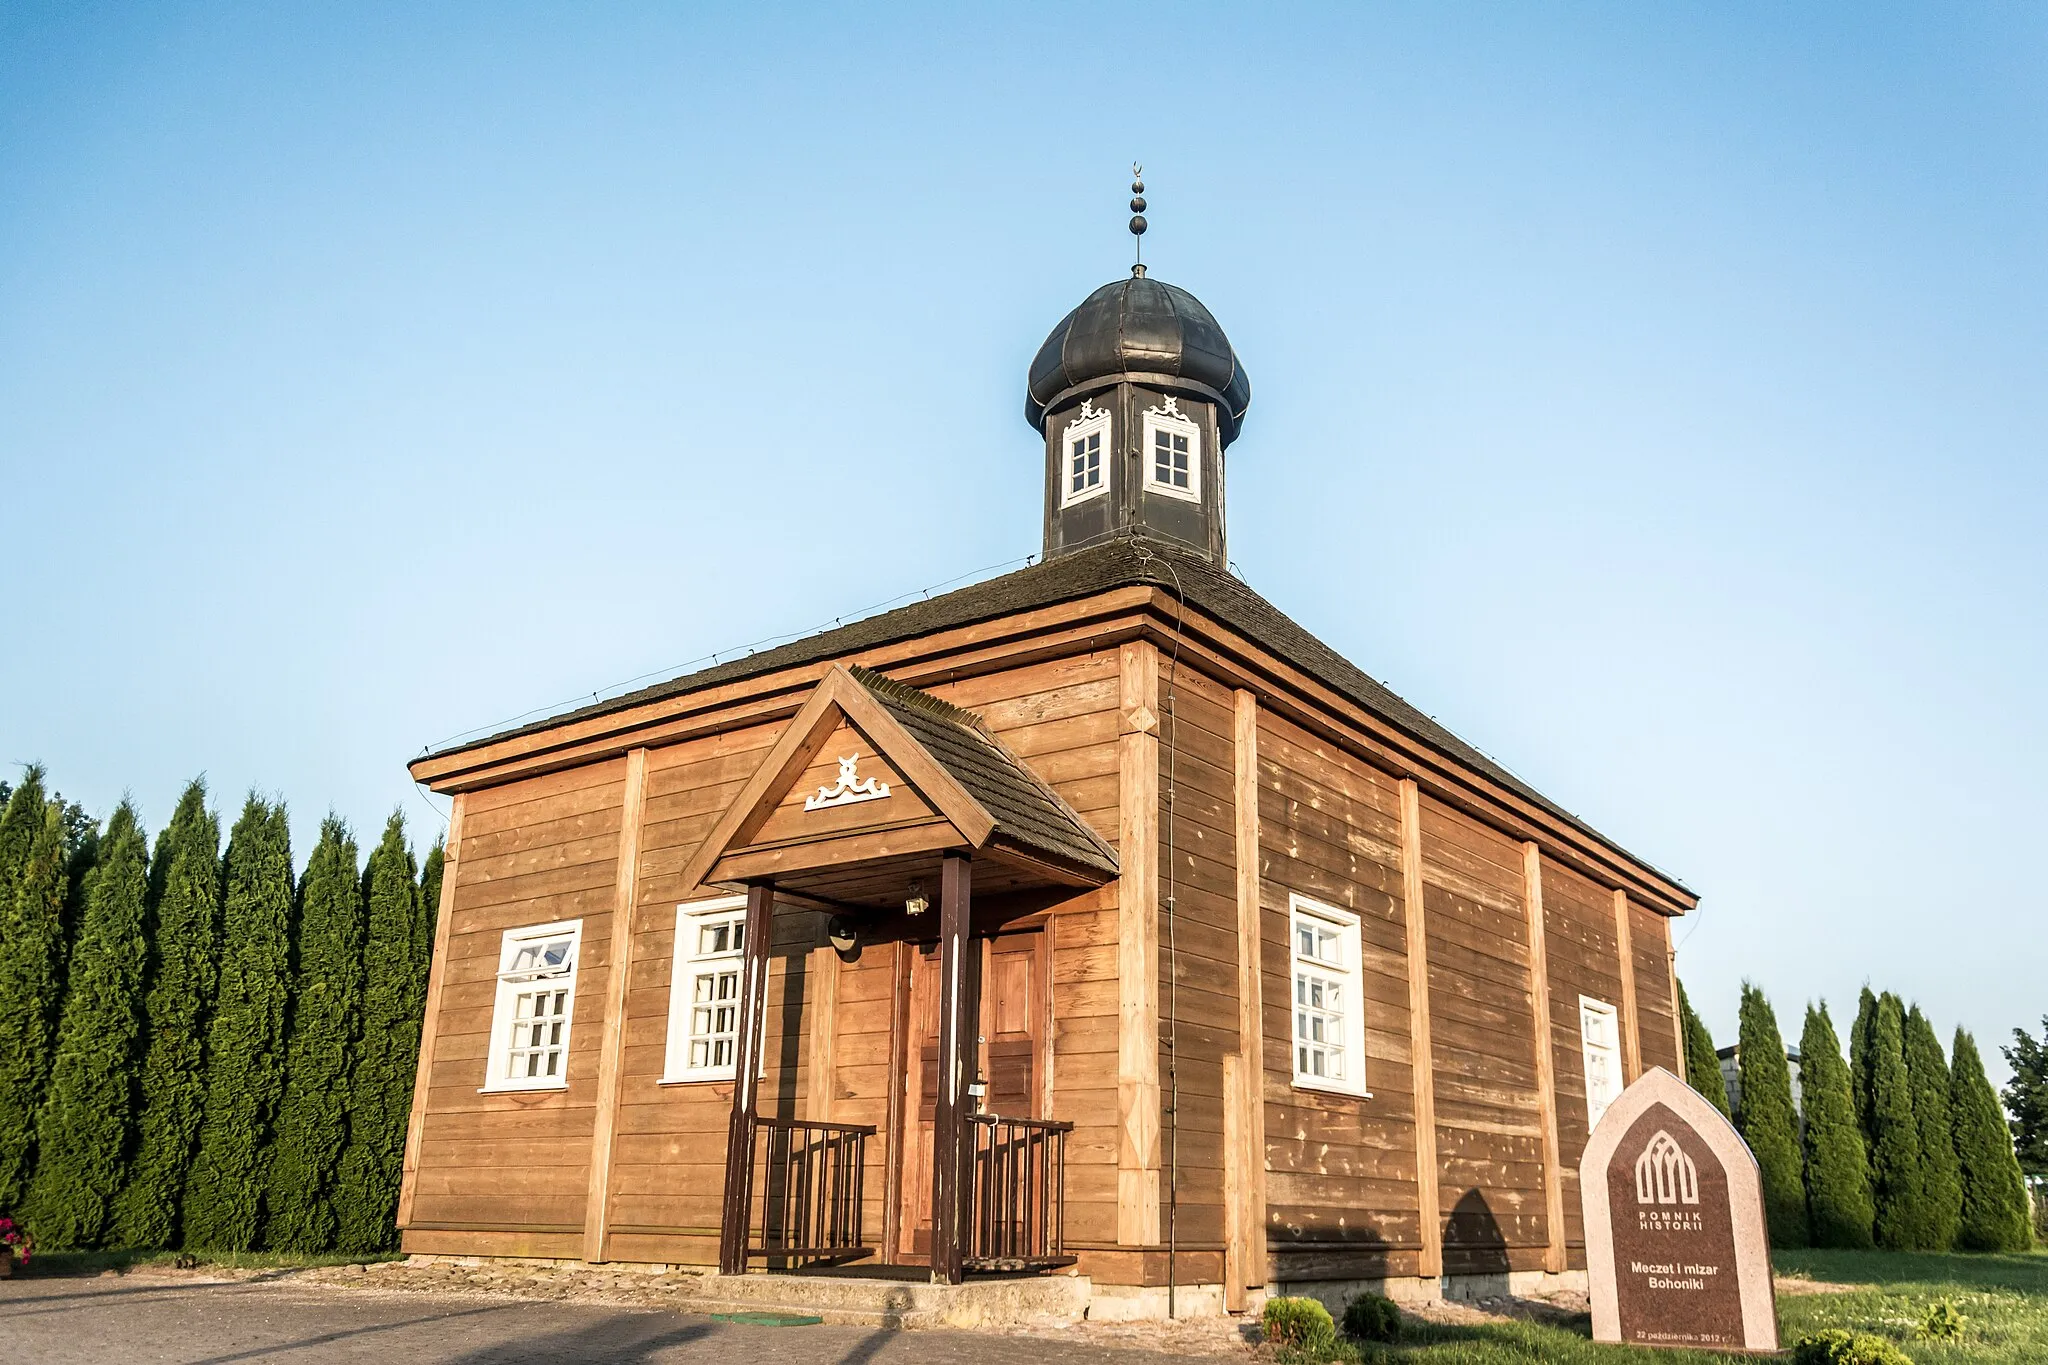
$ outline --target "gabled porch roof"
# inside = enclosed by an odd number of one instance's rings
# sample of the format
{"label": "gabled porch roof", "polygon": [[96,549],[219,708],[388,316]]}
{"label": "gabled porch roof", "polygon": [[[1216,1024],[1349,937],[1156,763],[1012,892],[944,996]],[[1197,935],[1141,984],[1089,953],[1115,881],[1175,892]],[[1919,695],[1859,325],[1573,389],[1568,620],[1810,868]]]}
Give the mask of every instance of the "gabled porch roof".
{"label": "gabled porch roof", "polygon": [[1045,782],[999,742],[972,713],[865,668],[834,666],[820,682],[684,869],[685,885],[728,885],[772,880],[779,888],[856,908],[900,907],[913,880],[936,889],[941,852],[958,849],[976,854],[978,886],[986,890],[1102,885],[1119,872],[1115,851]]}

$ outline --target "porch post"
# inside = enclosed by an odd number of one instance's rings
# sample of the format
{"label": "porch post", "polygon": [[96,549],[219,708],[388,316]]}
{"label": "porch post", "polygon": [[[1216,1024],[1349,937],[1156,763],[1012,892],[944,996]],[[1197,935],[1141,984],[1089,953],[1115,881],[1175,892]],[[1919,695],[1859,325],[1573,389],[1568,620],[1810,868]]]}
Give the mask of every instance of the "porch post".
{"label": "porch post", "polygon": [[772,932],[771,922],[774,888],[769,882],[748,885],[742,966],[739,985],[734,1087],[726,1160],[719,1257],[721,1274],[745,1273],[752,1192],[758,1081],[763,1064],[767,962]]}
{"label": "porch post", "polygon": [[965,852],[943,854],[940,922],[939,1078],[935,1101],[931,1256],[932,1282],[956,1284],[962,1280],[968,1228],[972,1217],[974,1132],[971,1117],[977,1107],[968,1092],[978,1054],[980,955],[971,937],[971,859]]}

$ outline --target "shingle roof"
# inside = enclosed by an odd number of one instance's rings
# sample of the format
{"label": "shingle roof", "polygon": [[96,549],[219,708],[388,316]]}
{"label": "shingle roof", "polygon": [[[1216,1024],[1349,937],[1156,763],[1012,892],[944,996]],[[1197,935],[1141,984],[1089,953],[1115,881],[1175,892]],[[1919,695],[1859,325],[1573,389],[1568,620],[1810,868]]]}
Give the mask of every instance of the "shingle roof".
{"label": "shingle roof", "polygon": [[927,693],[857,665],[848,670],[896,720],[995,820],[995,836],[1018,848],[1114,877],[1119,869],[1115,853],[1058,794],[1001,744],[975,715]]}
{"label": "shingle roof", "polygon": [[1478,772],[1608,846],[1619,847],[1341,656],[1241,581],[1191,553],[1160,540],[1120,538],[932,598],[478,740],[452,745],[438,753],[455,753],[718,685],[1030,610],[1135,585],[1158,586],[1238,632],[1391,725]]}

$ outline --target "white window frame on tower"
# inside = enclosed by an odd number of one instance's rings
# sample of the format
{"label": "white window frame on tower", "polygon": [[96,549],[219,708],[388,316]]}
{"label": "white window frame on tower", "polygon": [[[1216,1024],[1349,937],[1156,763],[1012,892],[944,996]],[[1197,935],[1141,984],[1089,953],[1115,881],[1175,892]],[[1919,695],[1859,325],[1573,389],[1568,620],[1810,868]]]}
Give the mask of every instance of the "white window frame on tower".
{"label": "white window frame on tower", "polygon": [[577,975],[580,961],[580,919],[512,929],[502,935],[484,1092],[566,1089]]}
{"label": "white window frame on tower", "polygon": [[[1198,503],[1202,497],[1202,434],[1200,424],[1178,410],[1176,398],[1170,395],[1164,398],[1161,405],[1147,408],[1143,415],[1143,437],[1144,487],[1148,492]],[[1188,483],[1185,488],[1159,477],[1159,465],[1156,448],[1162,436],[1183,438],[1187,444]]]}
{"label": "white window frame on tower", "polygon": [[[747,897],[734,895],[677,905],[663,1084],[732,1080],[736,1073],[739,980],[743,967]],[[720,929],[727,931],[721,947],[714,939]],[[725,1061],[715,1061],[720,1045],[724,1043]]]}
{"label": "white window frame on tower", "polygon": [[1295,894],[1290,896],[1289,948],[1291,1029],[1289,1043],[1294,1086],[1370,1099],[1365,1070],[1365,1023],[1362,990],[1362,938],[1359,916],[1341,908]]}
{"label": "white window frame on tower", "polygon": [[1589,1129],[1596,1126],[1607,1109],[1627,1086],[1623,1067],[1619,1013],[1615,1006],[1597,998],[1579,995],[1580,1028]]}
{"label": "white window frame on tower", "polygon": [[[1112,456],[1111,415],[1107,410],[1094,408],[1091,400],[1085,400],[1077,416],[1064,427],[1060,439],[1060,507],[1065,508],[1105,494],[1108,490]],[[1083,470],[1076,470],[1085,457],[1075,449],[1077,445],[1093,445],[1085,454],[1092,462]],[[1077,472],[1085,473],[1089,478],[1076,487]]]}

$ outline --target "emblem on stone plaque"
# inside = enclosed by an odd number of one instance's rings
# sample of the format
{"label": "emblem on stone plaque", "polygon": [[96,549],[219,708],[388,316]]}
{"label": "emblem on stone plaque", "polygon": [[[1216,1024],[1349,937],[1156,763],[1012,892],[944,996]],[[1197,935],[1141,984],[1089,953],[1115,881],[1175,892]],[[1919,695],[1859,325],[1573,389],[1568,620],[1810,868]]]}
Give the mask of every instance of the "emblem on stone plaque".
{"label": "emblem on stone plaque", "polygon": [[1759,1351],[1779,1349],[1761,1179],[1752,1153],[1726,1118],[1669,1070],[1652,1067],[1609,1106],[1588,1141],[1580,1168],[1594,1339],[1599,1342]]}

